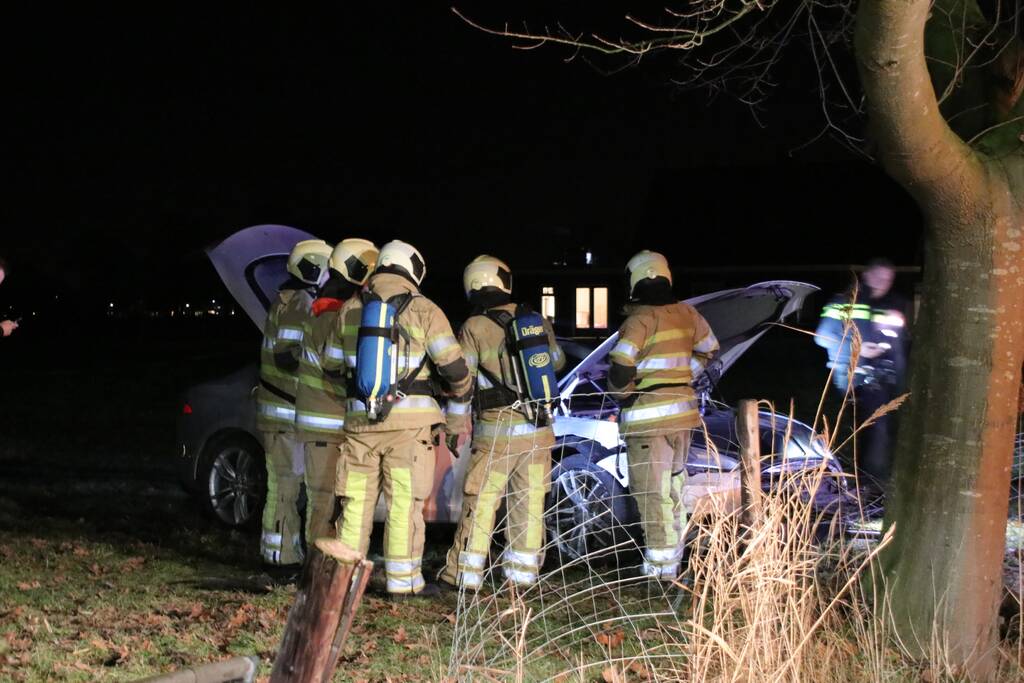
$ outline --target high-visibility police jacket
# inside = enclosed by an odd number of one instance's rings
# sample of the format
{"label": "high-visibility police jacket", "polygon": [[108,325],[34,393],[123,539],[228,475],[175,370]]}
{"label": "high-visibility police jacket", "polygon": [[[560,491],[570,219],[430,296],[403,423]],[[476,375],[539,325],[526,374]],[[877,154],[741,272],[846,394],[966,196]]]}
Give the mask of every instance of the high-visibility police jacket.
{"label": "high-visibility police jacket", "polygon": [[814,341],[828,351],[829,367],[835,369],[833,380],[844,390],[851,359],[854,335],[847,325],[855,326],[862,341],[885,345],[888,349],[879,357],[871,359],[858,358],[858,367],[865,368],[869,366],[877,370],[884,366],[892,384],[901,384],[905,370],[905,348],[907,333],[904,300],[896,294],[890,293],[882,297],[855,303],[847,293],[834,296],[823,309]]}
{"label": "high-visibility police jacket", "polygon": [[[413,283],[397,274],[380,273],[370,277],[367,288],[385,300],[403,293],[414,294],[413,298],[395,321],[404,330],[411,341],[407,344],[402,340],[398,346],[398,380],[421,367],[415,381],[435,380],[439,386],[444,384],[449,395],[464,398],[471,385],[462,350],[445,315],[435,303],[420,294]],[[443,423],[444,419],[437,399],[433,396],[412,393],[396,403],[384,420],[374,423],[369,420],[366,406],[358,397],[350,396],[347,401],[345,431],[354,433],[413,429]],[[329,343],[342,346],[344,353],[344,367],[354,375],[357,365],[358,334],[363,310],[362,299],[357,296],[349,300],[343,307]],[[339,366],[324,358],[324,369],[329,371],[340,370]]]}
{"label": "high-visibility police jacket", "polygon": [[628,317],[620,328],[618,341],[610,354],[611,366],[608,377],[608,390],[625,401],[619,415],[620,433],[626,435],[668,431],[696,427],[700,421],[695,393],[690,385],[719,347],[718,341],[704,318],[689,304],[679,302],[665,305],[631,305],[627,307]]}
{"label": "high-visibility police jacket", "polygon": [[304,289],[282,289],[270,307],[264,331],[260,365],[260,382],[257,393],[257,428],[263,431],[275,431],[294,432],[295,400],[297,385],[297,373],[302,353],[302,344],[305,326],[312,300],[310,293]]}
{"label": "high-visibility police jacket", "polygon": [[331,332],[335,329],[343,302],[338,299],[321,299],[314,300],[310,318],[307,322],[302,347],[302,358],[299,365],[296,399],[296,436],[299,441],[306,442],[324,441],[334,443],[341,442],[345,415],[346,391],[347,380],[342,373],[325,373],[320,359],[327,357],[339,362],[344,358],[343,348],[330,341]]}
{"label": "high-visibility police jacket", "polygon": [[[506,332],[496,322],[485,315],[473,315],[460,328],[459,339],[476,392],[493,388],[494,384],[488,376],[503,380],[506,387],[512,389],[513,370],[506,340]],[[473,429],[475,436],[509,438],[535,435],[539,429],[551,431],[550,426],[538,428],[528,422],[526,416],[519,412],[500,408],[491,408],[483,411],[476,419]],[[449,434],[463,434],[470,430],[471,401],[450,401],[447,408],[447,430]],[[554,368],[557,372],[565,366],[565,356],[557,341],[551,324],[545,319],[543,323],[548,338],[549,350]],[[510,303],[495,307],[491,310],[515,314],[516,304]]]}

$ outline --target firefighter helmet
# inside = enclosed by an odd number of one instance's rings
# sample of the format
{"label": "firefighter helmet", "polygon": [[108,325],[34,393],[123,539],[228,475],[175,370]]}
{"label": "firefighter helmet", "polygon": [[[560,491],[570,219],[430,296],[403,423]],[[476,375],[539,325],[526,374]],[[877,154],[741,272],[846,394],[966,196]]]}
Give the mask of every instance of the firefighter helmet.
{"label": "firefighter helmet", "polygon": [[481,255],[476,258],[465,268],[463,277],[464,289],[467,297],[474,291],[478,291],[490,287],[501,291],[507,294],[511,294],[512,284],[512,278],[510,268],[501,260],[488,255]]}
{"label": "firefighter helmet", "polygon": [[325,241],[317,239],[299,241],[293,248],[288,258],[287,269],[289,273],[306,284],[315,285],[320,284],[322,280],[327,274],[328,264],[332,249]]}
{"label": "firefighter helmet", "polygon": [[356,238],[342,240],[333,250],[329,260],[330,267],[339,273],[346,281],[359,286],[363,285],[376,265],[379,250],[370,240]]}
{"label": "firefighter helmet", "polygon": [[630,298],[634,297],[637,284],[648,279],[665,278],[671,285],[672,277],[668,262],[662,254],[648,250],[643,250],[634,255],[627,263],[626,268]]}
{"label": "firefighter helmet", "polygon": [[419,251],[411,245],[402,241],[394,240],[384,245],[380,250],[377,261],[377,271],[395,273],[405,276],[418,286],[422,283],[426,270],[425,263]]}

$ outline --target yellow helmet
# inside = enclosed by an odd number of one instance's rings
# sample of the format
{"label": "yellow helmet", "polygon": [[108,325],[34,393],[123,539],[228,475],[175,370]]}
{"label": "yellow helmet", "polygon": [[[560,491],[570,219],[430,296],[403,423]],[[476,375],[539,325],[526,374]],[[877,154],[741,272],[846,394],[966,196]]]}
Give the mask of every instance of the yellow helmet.
{"label": "yellow helmet", "polygon": [[384,245],[380,250],[377,261],[377,270],[385,272],[397,272],[406,276],[419,286],[425,276],[426,270],[425,263],[419,251],[411,245],[402,241],[394,240]]}
{"label": "yellow helmet", "polygon": [[488,287],[493,287],[507,294],[511,294],[512,284],[512,277],[510,269],[502,260],[486,255],[481,255],[476,258],[465,268],[463,278],[464,289],[467,297],[473,292]]}
{"label": "yellow helmet", "polygon": [[318,285],[327,274],[328,264],[332,249],[325,241],[318,239],[299,241],[293,248],[288,258],[287,269],[290,274],[306,284]]}
{"label": "yellow helmet", "polygon": [[338,272],[345,280],[356,285],[363,285],[376,265],[379,251],[375,244],[368,240],[356,238],[350,238],[342,241],[334,248],[330,256],[329,263],[330,267]]}
{"label": "yellow helmet", "polygon": [[660,253],[647,250],[643,250],[634,255],[628,262],[626,266],[626,271],[628,279],[630,297],[633,297],[636,285],[643,280],[661,277],[667,279],[671,285],[672,277],[667,259]]}

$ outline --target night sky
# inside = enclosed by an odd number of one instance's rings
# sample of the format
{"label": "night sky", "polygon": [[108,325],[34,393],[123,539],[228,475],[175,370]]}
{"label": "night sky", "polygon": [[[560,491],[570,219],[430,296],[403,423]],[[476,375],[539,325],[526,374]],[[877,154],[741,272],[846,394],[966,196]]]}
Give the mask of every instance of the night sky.
{"label": "night sky", "polygon": [[[815,85],[798,53],[784,62],[778,91],[755,119],[742,104],[701,91],[684,93],[672,86],[673,56],[655,57],[610,77],[554,47],[525,52],[465,26],[443,3],[420,2],[386,9],[256,10],[249,6],[63,10],[47,7],[9,19],[5,30],[6,194],[0,250],[13,271],[0,300],[37,295],[44,289],[72,292],[79,301],[168,301],[209,286],[210,271],[200,249],[249,224],[284,223],[309,230],[331,241],[348,236],[407,240],[422,249],[432,278],[456,278],[465,262],[483,250],[504,257],[515,267],[541,266],[583,245],[604,265],[619,267],[632,249],[661,248],[679,265],[853,263],[881,253],[907,265],[919,258],[919,218],[907,197],[878,171],[828,138],[794,152],[816,134],[821,123]],[[540,16],[521,3],[461,3],[465,12],[490,22]],[[614,15],[595,16],[584,2],[546,2],[548,15],[613,26]]]}

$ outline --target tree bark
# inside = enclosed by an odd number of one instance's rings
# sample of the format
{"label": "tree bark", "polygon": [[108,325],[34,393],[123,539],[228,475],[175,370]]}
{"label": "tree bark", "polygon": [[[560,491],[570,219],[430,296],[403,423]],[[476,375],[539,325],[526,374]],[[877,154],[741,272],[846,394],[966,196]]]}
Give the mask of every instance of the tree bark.
{"label": "tree bark", "polygon": [[897,526],[894,540],[879,557],[887,597],[882,605],[899,641],[914,655],[934,658],[938,653],[974,680],[990,679],[996,664],[997,627],[1018,388],[1024,349],[1024,161],[1019,147],[995,158],[979,154],[955,134],[941,116],[925,62],[924,32],[930,6],[928,0],[862,0],[858,9],[856,42],[857,58],[866,95],[872,134],[882,166],[916,198],[926,221],[925,283],[911,366],[911,392],[898,441],[885,526]]}

